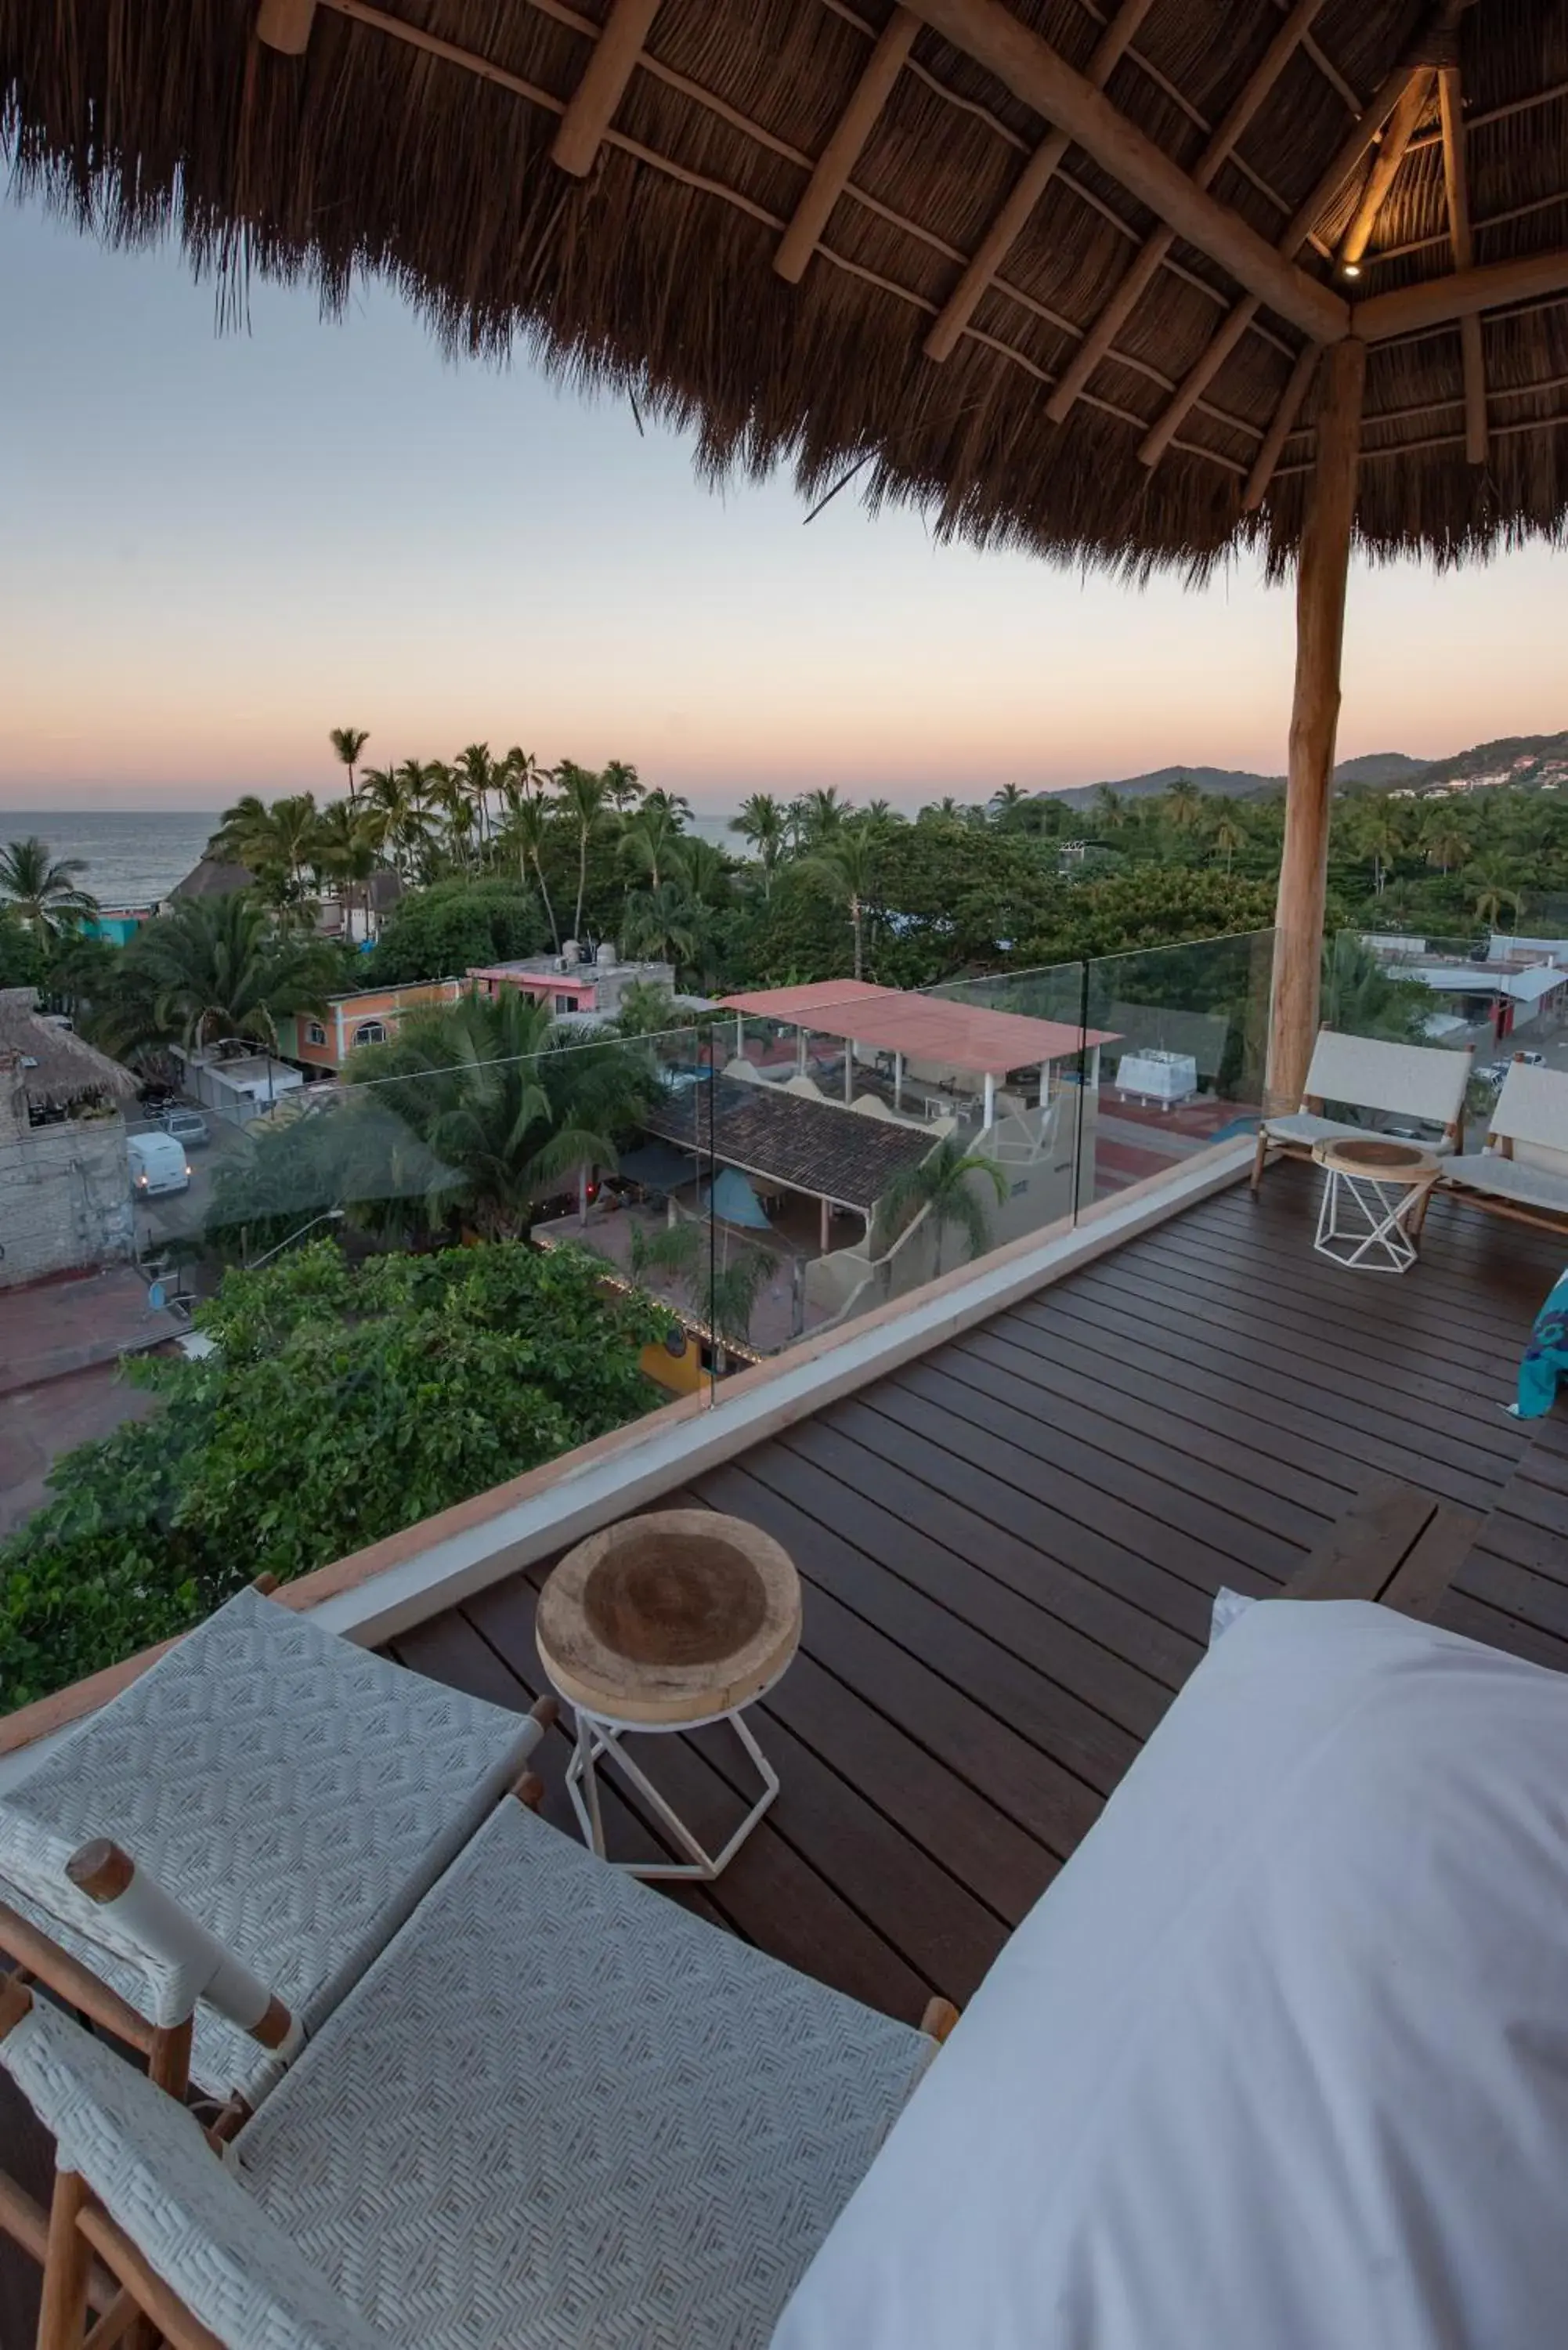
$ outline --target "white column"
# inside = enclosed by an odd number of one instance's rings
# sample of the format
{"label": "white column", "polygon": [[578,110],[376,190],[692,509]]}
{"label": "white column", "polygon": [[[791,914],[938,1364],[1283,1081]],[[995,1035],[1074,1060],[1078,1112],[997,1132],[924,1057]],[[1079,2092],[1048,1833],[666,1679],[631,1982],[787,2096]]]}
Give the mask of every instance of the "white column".
{"label": "white column", "polygon": [[737,1013],[735,1023],[735,1057],[742,1060],[744,1056],[744,1015]]}
{"label": "white column", "polygon": [[1097,1090],[1100,1081],[1101,1046],[1097,1044],[1090,1049],[1088,1067],[1088,1084],[1090,1088]]}
{"label": "white column", "polygon": [[844,1081],[843,1097],[846,1107],[854,1102],[854,1074],[853,1047],[850,1040],[845,1039]]}
{"label": "white column", "polygon": [[904,1070],[904,1058],[902,1053],[895,1053],[894,1087],[894,1107],[899,1110],[902,1107],[902,1092]]}
{"label": "white column", "polygon": [[1047,1060],[1041,1063],[1040,1076],[1040,1103],[1043,1109],[1048,1106],[1051,1097],[1051,1062]]}
{"label": "white column", "polygon": [[984,1077],[983,1113],[982,1122],[984,1128],[989,1129],[993,1123],[995,1108],[995,1081],[993,1073],[987,1071]]}
{"label": "white column", "polygon": [[803,1076],[806,1074],[807,1050],[807,1032],[804,1026],[797,1031],[797,1074]]}
{"label": "white column", "polygon": [[820,1201],[820,1252],[825,1255],[830,1251],[831,1204],[825,1196]]}

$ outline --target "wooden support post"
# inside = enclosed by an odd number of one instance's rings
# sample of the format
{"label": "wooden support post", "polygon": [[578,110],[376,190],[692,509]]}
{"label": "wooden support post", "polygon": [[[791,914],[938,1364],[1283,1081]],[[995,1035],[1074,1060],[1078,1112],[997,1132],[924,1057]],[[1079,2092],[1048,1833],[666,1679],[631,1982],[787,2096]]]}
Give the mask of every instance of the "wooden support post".
{"label": "wooden support post", "polygon": [[[1455,272],[1468,271],[1473,265],[1473,240],[1469,203],[1467,162],[1459,68],[1447,65],[1439,71],[1438,82],[1446,196],[1450,227],[1450,242]],[[1474,466],[1486,463],[1488,437],[1485,369],[1480,315],[1471,314],[1459,320],[1464,401],[1467,461]]]}
{"label": "wooden support post", "polygon": [[1317,1025],[1328,844],[1346,587],[1355,498],[1366,348],[1350,338],[1334,347],[1327,356],[1325,394],[1317,426],[1317,452],[1298,558],[1296,606],[1297,645],[1283,843],[1279,887],[1265,1108],[1295,1110],[1302,1097]]}
{"label": "wooden support post", "polygon": [[256,36],[261,43],[286,56],[303,55],[308,46],[317,0],[261,0],[256,21]]}
{"label": "wooden support post", "polygon": [[552,161],[562,170],[579,178],[587,175],[595,163],[605,133],[620,101],[658,11],[661,0],[617,0],[598,36],[582,78],[559,125],[551,151]]}
{"label": "wooden support post", "polygon": [[1253,511],[1262,504],[1308,390],[1320,354],[1318,347],[1308,343],[1300,353],[1261,447],[1247,483],[1243,499],[1244,510]]}
{"label": "wooden support post", "polygon": [[[927,357],[939,363],[949,357],[989,284],[1001,267],[1072,143],[1066,131],[1053,130],[1026,163],[922,346]],[[1137,31],[1153,0],[1125,0],[1100,36],[1086,67],[1086,79],[1101,90]],[[1311,0],[1315,8],[1323,0]]]}
{"label": "wooden support post", "polygon": [[788,283],[799,283],[832,212],[906,61],[919,25],[909,8],[896,7],[875,47],[853,94],[814,170],[795,212],[783,235],[774,259],[774,271]]}

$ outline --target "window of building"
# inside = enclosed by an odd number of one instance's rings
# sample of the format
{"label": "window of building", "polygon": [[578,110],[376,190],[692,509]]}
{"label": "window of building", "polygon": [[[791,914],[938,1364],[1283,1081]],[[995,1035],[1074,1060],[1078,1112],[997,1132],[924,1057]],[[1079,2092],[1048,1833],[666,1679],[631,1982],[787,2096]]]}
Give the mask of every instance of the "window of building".
{"label": "window of building", "polygon": [[387,1031],[383,1023],[376,1018],[360,1023],[355,1032],[353,1042],[358,1045],[385,1043],[387,1039]]}
{"label": "window of building", "polygon": [[558,1013],[569,1013],[576,1010],[576,1000],[574,994],[559,991],[555,997],[555,1010]]}
{"label": "window of building", "polygon": [[317,1046],[326,1045],[327,1041],[327,1034],[324,1026],[319,1022],[312,1020],[306,1024],[306,1036],[307,1044]]}

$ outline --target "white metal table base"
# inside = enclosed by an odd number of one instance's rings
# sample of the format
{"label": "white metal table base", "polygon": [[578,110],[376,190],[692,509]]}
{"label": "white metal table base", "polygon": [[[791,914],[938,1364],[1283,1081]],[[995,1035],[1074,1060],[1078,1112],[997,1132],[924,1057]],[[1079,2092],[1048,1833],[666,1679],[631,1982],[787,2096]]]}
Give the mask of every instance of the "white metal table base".
{"label": "white metal table base", "polygon": [[1398,1182],[1332,1166],[1326,1168],[1314,1245],[1317,1251],[1347,1268],[1403,1274],[1415,1262],[1419,1251],[1409,1226],[1431,1188],[1429,1180]]}
{"label": "white metal table base", "polygon": [[[624,1733],[670,1734],[667,1726],[616,1722],[576,1708],[576,1746],[566,1772],[566,1786],[584,1839],[599,1857],[607,1859],[596,1766],[602,1757],[613,1762],[665,1826],[691,1860],[651,1863],[619,1861],[611,1863],[641,1878],[713,1880],[732,1859],[770,1807],[779,1792],[781,1783],[738,1711],[705,1718],[710,1721],[729,1721],[763,1781],[763,1792],[717,1855],[711,1855],[621,1745]],[[682,1731],[705,1726],[702,1721],[678,1725]]]}

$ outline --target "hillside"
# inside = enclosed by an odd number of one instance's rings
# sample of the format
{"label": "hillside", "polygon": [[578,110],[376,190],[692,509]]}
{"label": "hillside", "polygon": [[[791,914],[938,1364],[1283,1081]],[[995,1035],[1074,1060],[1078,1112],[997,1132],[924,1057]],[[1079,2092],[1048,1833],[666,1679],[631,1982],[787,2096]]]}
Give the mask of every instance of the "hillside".
{"label": "hillside", "polygon": [[[1440,761],[1428,762],[1397,752],[1364,754],[1335,766],[1335,787],[1421,789],[1477,775],[1516,775],[1522,785],[1538,780],[1535,764],[1568,760],[1568,732],[1549,735],[1501,739],[1474,746]],[[1205,766],[1175,764],[1110,783],[1109,787],[1124,799],[1146,798],[1168,790],[1179,778],[1187,777],[1208,795],[1254,799],[1283,789],[1284,777]],[[1089,807],[1104,785],[1077,786],[1051,795],[1071,807]]]}

